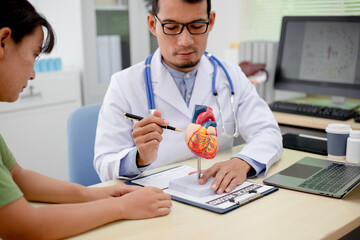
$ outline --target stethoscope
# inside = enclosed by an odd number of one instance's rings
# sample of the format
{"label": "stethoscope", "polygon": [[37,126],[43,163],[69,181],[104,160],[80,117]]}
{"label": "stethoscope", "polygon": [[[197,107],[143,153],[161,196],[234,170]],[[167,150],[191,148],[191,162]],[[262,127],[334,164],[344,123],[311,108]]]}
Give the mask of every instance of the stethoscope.
{"label": "stethoscope", "polygon": [[[232,81],[230,76],[228,72],[222,63],[215,57],[209,53],[205,51],[204,54],[209,60],[213,64],[214,72],[212,78],[212,92],[216,99],[216,102],[218,106],[221,120],[222,124],[222,136],[230,138],[236,137],[239,135],[238,131],[237,122],[237,118],[235,113],[234,98],[234,89]],[[225,128],[221,110],[218,98],[218,93],[216,89],[217,64],[223,69],[223,70],[228,80],[231,93],[230,99],[231,103],[234,120],[235,129],[233,134],[228,134]],[[144,75],[148,105],[149,112],[152,114],[155,108],[154,96],[151,81],[150,65],[153,55],[152,53],[145,61],[145,68]]]}

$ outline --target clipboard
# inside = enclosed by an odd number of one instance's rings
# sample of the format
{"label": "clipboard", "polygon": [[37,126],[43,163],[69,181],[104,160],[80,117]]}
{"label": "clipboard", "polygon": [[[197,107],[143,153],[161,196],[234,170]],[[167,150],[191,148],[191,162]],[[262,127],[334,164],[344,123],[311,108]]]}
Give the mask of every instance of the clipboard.
{"label": "clipboard", "polygon": [[278,188],[249,181],[246,181],[240,185],[237,186],[232,192],[219,195],[215,193],[204,197],[195,197],[169,188],[169,181],[185,176],[191,172],[196,171],[196,169],[185,165],[181,165],[176,167],[168,169],[155,173],[132,180],[126,181],[125,184],[133,185],[158,187],[166,193],[170,194],[172,199],[173,200],[197,207],[214,212],[222,214],[229,212],[240,207],[278,190]]}

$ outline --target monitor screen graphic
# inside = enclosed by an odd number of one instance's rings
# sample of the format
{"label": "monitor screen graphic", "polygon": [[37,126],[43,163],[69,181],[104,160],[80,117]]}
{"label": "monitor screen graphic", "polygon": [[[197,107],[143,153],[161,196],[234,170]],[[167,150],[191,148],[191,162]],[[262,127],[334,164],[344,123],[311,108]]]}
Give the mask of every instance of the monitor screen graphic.
{"label": "monitor screen graphic", "polygon": [[324,95],[351,97],[356,98],[360,98],[360,17],[333,16],[327,17],[284,17],[282,27],[275,78],[275,88],[279,89]]}

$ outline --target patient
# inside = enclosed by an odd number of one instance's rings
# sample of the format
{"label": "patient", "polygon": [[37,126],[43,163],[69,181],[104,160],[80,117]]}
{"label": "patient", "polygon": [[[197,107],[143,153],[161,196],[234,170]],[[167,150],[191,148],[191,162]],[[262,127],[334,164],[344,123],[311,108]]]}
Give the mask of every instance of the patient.
{"label": "patient", "polygon": [[[69,237],[89,230],[108,223],[122,219],[141,219],[165,215],[170,213],[171,203],[170,195],[163,193],[160,189],[148,187],[144,188],[119,184],[107,187],[97,187],[89,188],[76,184],[53,179],[31,171],[23,169],[16,161],[0,134],[0,239],[56,239]],[[21,91],[27,86],[27,81],[36,78],[33,68],[35,59],[43,52],[50,53],[54,45],[54,33],[49,23],[37,13],[31,4],[26,0],[8,0],[0,2],[0,101],[13,102],[17,100]],[[59,203],[42,207],[33,207],[28,201]],[[47,32],[45,42],[43,28]]]}

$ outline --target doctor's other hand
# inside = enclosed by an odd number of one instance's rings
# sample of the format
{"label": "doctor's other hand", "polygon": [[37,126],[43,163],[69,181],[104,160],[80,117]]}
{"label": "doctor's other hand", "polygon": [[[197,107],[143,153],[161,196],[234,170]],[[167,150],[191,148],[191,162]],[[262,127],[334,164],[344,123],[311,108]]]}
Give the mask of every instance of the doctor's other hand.
{"label": "doctor's other hand", "polygon": [[167,121],[161,118],[161,111],[155,110],[153,114],[144,118],[140,121],[134,124],[133,129],[132,136],[137,148],[138,153],[137,156],[137,163],[138,167],[146,166],[152,163],[156,160],[158,152],[160,142],[162,141],[163,128],[160,127],[170,125]]}
{"label": "doctor's other hand", "polygon": [[142,219],[149,218],[166,215],[170,213],[172,205],[171,198],[169,194],[164,193],[161,189],[153,187],[142,187],[141,189],[131,192],[120,197],[115,199],[121,201],[120,208],[120,219]]}
{"label": "doctor's other hand", "polygon": [[211,167],[203,171],[202,170],[202,175],[198,182],[201,184],[205,184],[210,177],[214,177],[211,187],[217,194],[221,194],[225,192],[228,193],[232,191],[236,186],[242,183],[246,180],[248,171],[250,171],[251,167],[248,163],[243,160],[239,158],[233,158],[226,161],[220,162],[215,164]]}

